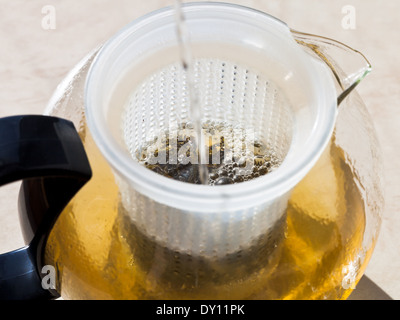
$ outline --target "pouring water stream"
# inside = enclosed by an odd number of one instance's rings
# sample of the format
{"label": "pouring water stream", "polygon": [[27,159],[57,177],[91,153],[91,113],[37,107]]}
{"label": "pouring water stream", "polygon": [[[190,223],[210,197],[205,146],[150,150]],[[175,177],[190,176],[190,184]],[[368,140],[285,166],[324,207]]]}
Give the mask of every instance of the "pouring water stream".
{"label": "pouring water stream", "polygon": [[198,93],[195,87],[195,78],[193,64],[193,58],[190,46],[189,34],[182,9],[182,0],[175,0],[176,29],[177,31],[178,43],[180,51],[180,55],[182,66],[186,74],[186,79],[189,97],[189,104],[190,118],[192,119],[194,126],[194,131],[196,135],[194,142],[194,145],[198,147],[198,159],[199,177],[201,184],[208,185],[209,175],[208,170],[206,165],[207,161],[207,155],[204,148],[204,138],[202,134],[202,118]]}

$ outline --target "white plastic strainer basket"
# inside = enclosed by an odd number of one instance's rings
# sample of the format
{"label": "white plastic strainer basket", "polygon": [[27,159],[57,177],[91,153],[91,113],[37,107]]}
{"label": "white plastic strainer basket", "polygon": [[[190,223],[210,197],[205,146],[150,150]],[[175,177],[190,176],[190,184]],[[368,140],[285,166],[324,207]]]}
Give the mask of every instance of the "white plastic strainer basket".
{"label": "white plastic strainer basket", "polygon": [[157,174],[140,165],[135,158],[136,151],[148,140],[172,126],[191,119],[188,111],[189,103],[185,74],[179,64],[179,50],[177,46],[174,8],[167,8],[150,14],[132,23],[107,42],[96,58],[89,73],[86,88],[86,110],[89,128],[98,146],[114,170],[121,195],[121,211],[141,233],[165,247],[175,251],[211,258],[220,258],[234,252],[248,248],[259,238],[270,234],[283,233],[284,224],[278,222],[284,220],[288,198],[292,189],[314,165],[331,137],[336,117],[336,93],[332,78],[324,65],[307,54],[294,40],[287,26],[280,21],[263,13],[239,6],[217,3],[194,3],[184,7],[195,61],[195,86],[200,98],[203,120],[223,121],[254,130],[255,136],[273,148],[284,160],[280,167],[271,173],[253,180],[232,185],[216,186],[196,185],[173,180]]}

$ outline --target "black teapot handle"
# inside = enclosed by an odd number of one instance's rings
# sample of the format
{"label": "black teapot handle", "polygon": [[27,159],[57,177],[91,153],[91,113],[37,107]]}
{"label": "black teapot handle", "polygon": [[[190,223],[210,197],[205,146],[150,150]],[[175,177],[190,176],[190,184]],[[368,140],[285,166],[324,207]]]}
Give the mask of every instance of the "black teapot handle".
{"label": "black teapot handle", "polygon": [[15,181],[22,180],[19,198],[19,206],[20,220],[26,246],[20,249],[0,255],[0,299],[16,300],[29,299],[51,299],[59,296],[58,292],[43,282],[47,273],[42,273],[44,265],[43,258],[47,238],[60,213],[72,198],[86,182],[90,180],[92,173],[82,142],[72,122],[55,117],[35,115],[6,117],[0,119],[0,186]]}

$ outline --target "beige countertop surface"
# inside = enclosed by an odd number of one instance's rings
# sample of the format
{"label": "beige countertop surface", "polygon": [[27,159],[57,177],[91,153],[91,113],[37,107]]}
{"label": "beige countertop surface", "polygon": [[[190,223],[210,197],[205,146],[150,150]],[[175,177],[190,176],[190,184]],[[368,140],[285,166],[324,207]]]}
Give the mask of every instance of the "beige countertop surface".
{"label": "beige countertop surface", "polygon": [[[398,214],[400,206],[400,166],[398,160],[400,153],[400,101],[400,39],[398,33],[400,26],[400,1],[396,0],[279,0],[232,0],[231,2],[262,10],[283,20],[293,29],[326,36],[343,42],[364,53],[373,65],[373,71],[358,89],[372,117],[383,152],[386,207],[383,213],[381,231],[375,250],[366,271],[366,275],[359,284],[351,298],[356,299],[382,299],[382,289],[393,299],[400,299],[400,218]],[[0,117],[22,114],[41,114],[56,87],[72,67],[90,51],[132,20],[150,11],[173,4],[173,0],[37,0],[33,1],[19,0],[0,0]],[[17,197],[18,183],[0,188],[0,253],[21,247],[23,242],[19,226],[17,210]],[[48,23],[49,8],[55,12],[55,25]],[[354,20],[348,20],[349,8],[354,11]]]}

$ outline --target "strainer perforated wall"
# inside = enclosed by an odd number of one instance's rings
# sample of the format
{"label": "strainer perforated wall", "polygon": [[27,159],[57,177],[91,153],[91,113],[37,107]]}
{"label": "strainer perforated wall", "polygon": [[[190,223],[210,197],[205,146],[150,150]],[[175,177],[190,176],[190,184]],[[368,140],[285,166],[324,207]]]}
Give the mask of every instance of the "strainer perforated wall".
{"label": "strainer perforated wall", "polygon": [[[220,59],[199,59],[194,62],[195,89],[200,101],[202,120],[222,121],[240,126],[246,129],[254,130],[255,138],[263,142],[276,152],[278,157],[282,159],[286,156],[292,139],[293,115],[290,105],[283,94],[270,79],[245,66]],[[186,72],[178,62],[163,68],[150,75],[134,89],[123,111],[121,119],[121,128],[124,141],[130,153],[135,158],[139,149],[147,141],[151,140],[172,127],[176,127],[181,123],[195,120],[190,117],[188,85],[186,79]]]}

